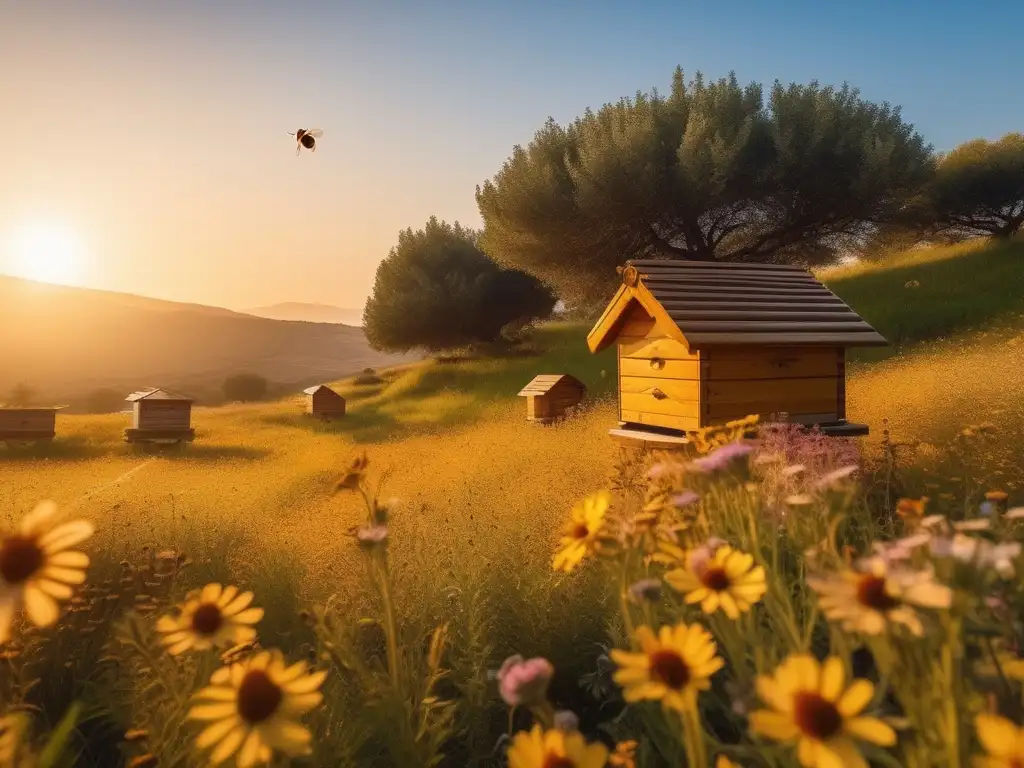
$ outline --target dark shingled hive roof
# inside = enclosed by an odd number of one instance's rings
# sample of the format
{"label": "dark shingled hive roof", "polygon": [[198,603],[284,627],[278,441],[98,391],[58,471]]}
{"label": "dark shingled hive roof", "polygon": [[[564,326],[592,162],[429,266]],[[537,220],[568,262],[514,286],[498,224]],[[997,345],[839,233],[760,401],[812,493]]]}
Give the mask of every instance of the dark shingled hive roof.
{"label": "dark shingled hive roof", "polygon": [[884,346],[889,343],[845,303],[803,268],[789,265],[657,260],[634,260],[626,262],[626,270],[636,269],[636,277],[664,309],[693,348],[715,345],[791,345]]}

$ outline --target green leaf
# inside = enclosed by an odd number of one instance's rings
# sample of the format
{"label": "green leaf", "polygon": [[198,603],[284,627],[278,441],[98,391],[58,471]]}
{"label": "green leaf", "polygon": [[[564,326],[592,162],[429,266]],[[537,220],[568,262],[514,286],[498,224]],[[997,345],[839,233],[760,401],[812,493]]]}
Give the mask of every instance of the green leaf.
{"label": "green leaf", "polygon": [[74,701],[50,736],[39,758],[38,768],[55,768],[59,763],[59,759],[64,756],[77,725],[80,712],[82,707],[80,703]]}

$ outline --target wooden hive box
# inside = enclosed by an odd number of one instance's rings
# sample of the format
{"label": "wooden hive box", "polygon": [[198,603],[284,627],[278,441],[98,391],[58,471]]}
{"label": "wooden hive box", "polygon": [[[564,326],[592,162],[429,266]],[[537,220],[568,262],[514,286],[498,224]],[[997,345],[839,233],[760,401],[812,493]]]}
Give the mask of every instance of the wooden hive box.
{"label": "wooden hive box", "polygon": [[192,441],[195,435],[190,423],[192,399],[163,389],[151,388],[130,394],[125,400],[133,404],[131,428],[125,430],[125,440],[129,442],[169,442]]}
{"label": "wooden hive box", "polygon": [[538,375],[517,394],[527,399],[527,421],[546,424],[564,416],[568,408],[577,405],[583,398],[587,389],[584,384],[570,375]]}
{"label": "wooden hive box", "polygon": [[317,385],[303,390],[307,400],[306,409],[307,414],[327,420],[341,418],[345,415],[346,407],[346,400],[331,388],[325,385]]}
{"label": "wooden hive box", "polygon": [[618,348],[618,393],[620,426],[640,434],[654,431],[676,436],[757,413],[765,420],[784,415],[789,422],[819,426],[825,433],[841,435],[867,434],[867,427],[846,422],[845,353],[849,347],[887,345],[884,338],[806,270],[796,266],[694,261],[633,260],[621,270],[623,283],[586,339],[592,353],[615,343]]}
{"label": "wooden hive box", "polygon": [[0,407],[0,441],[18,442],[23,441],[48,441],[53,440],[56,434],[55,424],[57,411],[62,410],[68,406],[27,406],[23,407],[9,406]]}

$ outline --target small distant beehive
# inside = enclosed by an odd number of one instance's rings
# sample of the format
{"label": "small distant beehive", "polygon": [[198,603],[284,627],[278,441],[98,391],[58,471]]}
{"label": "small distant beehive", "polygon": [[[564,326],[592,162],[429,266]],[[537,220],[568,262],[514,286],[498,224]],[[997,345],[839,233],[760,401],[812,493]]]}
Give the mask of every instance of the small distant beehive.
{"label": "small distant beehive", "polygon": [[169,442],[192,441],[194,437],[194,429],[190,426],[192,399],[163,389],[151,388],[130,394],[125,400],[133,404],[132,415],[132,427],[125,430],[125,440],[129,442]]}
{"label": "small distant beehive", "polygon": [[517,394],[527,398],[527,420],[536,423],[546,424],[564,416],[567,410],[581,402],[586,391],[585,385],[571,375],[538,375]]}
{"label": "small distant beehive", "polygon": [[592,353],[614,344],[618,346],[619,424],[628,429],[613,432],[665,430],[682,435],[757,413],[764,421],[784,414],[787,420],[837,435],[867,435],[868,427],[846,421],[845,354],[848,347],[885,346],[887,341],[840,299],[803,268],[786,265],[656,260],[630,260],[622,271],[622,284],[586,340]]}
{"label": "small distant beehive", "polygon": [[28,406],[22,407],[10,406],[0,408],[0,441],[11,442],[21,442],[52,441],[56,435],[55,424],[57,411],[68,406]]}
{"label": "small distant beehive", "polygon": [[338,419],[344,417],[346,409],[346,401],[342,396],[326,385],[317,385],[304,390],[304,393],[307,397],[307,414],[317,418],[321,418],[325,420]]}

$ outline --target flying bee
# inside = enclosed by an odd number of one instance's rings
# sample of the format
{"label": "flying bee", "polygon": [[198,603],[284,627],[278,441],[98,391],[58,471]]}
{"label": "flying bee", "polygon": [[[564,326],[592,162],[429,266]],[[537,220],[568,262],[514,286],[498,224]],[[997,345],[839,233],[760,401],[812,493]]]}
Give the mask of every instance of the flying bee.
{"label": "flying bee", "polygon": [[300,154],[303,147],[315,152],[316,140],[323,136],[323,131],[319,129],[300,129],[296,132],[287,134],[295,137],[297,145],[296,148],[296,157]]}

